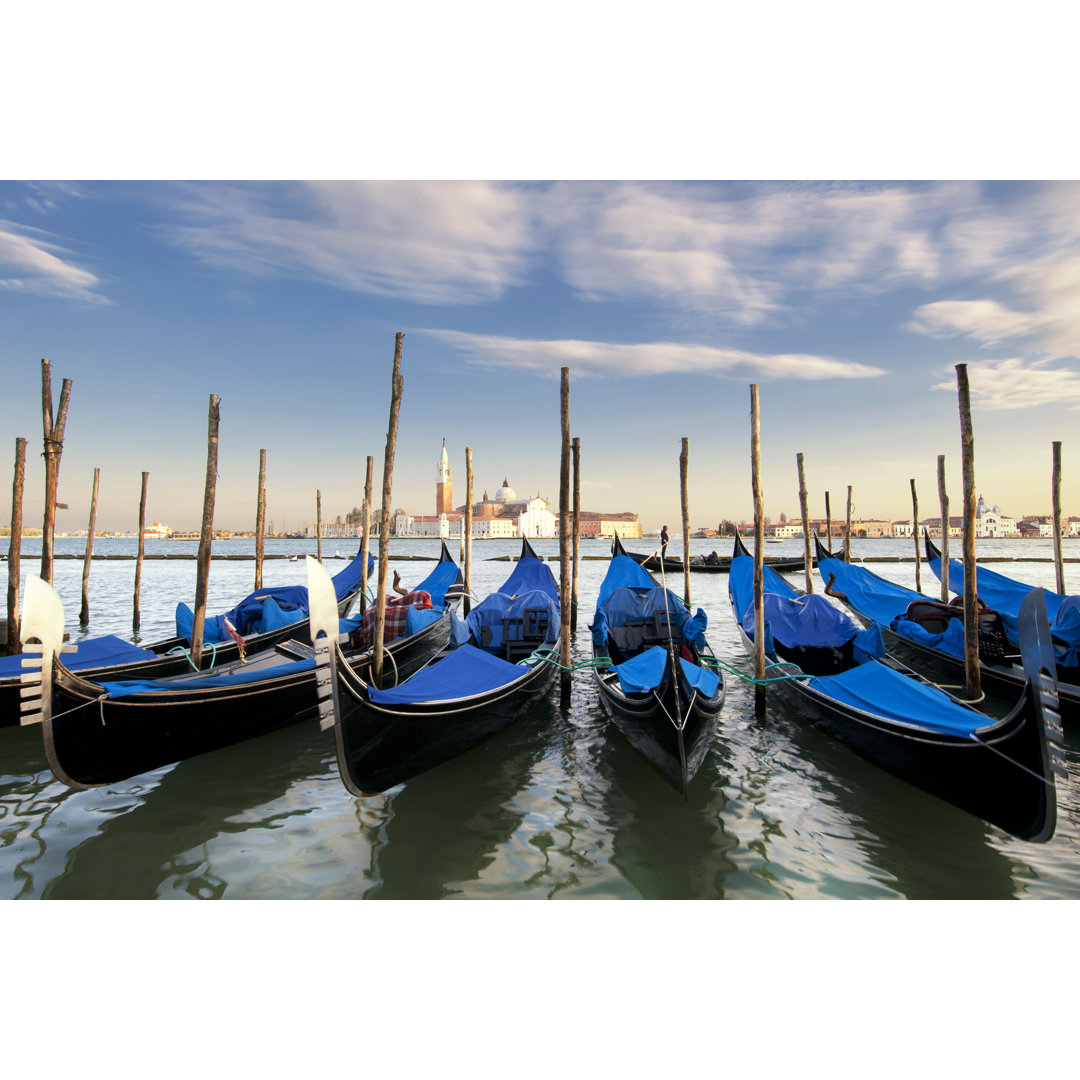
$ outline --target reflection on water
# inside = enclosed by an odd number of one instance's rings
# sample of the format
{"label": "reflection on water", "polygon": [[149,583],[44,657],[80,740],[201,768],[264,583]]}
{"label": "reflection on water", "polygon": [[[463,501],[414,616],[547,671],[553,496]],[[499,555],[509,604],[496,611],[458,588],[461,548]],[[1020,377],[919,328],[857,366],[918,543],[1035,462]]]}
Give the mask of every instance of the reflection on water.
{"label": "reflection on water", "polygon": [[[357,800],[339,781],[331,739],[312,721],[104,788],[73,792],[57,782],[47,768],[38,728],[0,728],[0,898],[314,898],[715,899],[1080,897],[1080,731],[1068,730],[1065,749],[1069,778],[1059,789],[1058,834],[1047,846],[1020,842],[875,768],[812,728],[772,696],[764,720],[756,721],[748,685],[732,679],[713,746],[684,803],[625,742],[601,712],[588,672],[576,674],[569,712],[558,707],[558,692],[505,732],[463,756],[382,795]],[[142,599],[143,637],[149,641],[170,634],[174,604],[194,594],[194,562],[146,563]],[[91,577],[91,633],[127,633],[133,562],[95,563]],[[729,608],[726,575],[693,577],[693,604],[708,611],[710,643],[720,656],[747,668]],[[210,604],[222,611],[251,589],[252,563],[213,563]],[[590,656],[586,628],[606,561],[581,563],[579,632],[573,646],[576,660]],[[507,565],[486,558],[519,549],[516,542],[477,544],[473,591],[481,596],[504,579]],[[82,563],[68,559],[57,564],[58,584],[72,622],[78,607]],[[1053,565],[1028,562],[1009,571],[1035,584],[1053,585]],[[267,564],[267,580],[302,583],[303,562]],[[881,563],[872,567],[888,579],[911,585],[911,563]],[[427,572],[424,563],[401,562],[405,584]],[[419,540],[403,546],[413,553],[435,553],[438,545]],[[585,554],[602,554],[603,543],[585,543]],[[556,545],[539,541],[540,554],[554,554]]]}

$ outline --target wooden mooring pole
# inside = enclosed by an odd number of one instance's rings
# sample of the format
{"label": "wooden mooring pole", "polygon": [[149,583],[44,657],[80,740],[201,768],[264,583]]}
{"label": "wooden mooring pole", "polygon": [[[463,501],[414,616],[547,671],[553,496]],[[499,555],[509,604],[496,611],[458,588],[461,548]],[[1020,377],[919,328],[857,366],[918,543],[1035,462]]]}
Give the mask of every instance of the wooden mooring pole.
{"label": "wooden mooring pole", "polygon": [[198,553],[196,590],[191,645],[191,661],[196,670],[201,669],[209,572],[210,568],[217,471],[219,414],[220,396],[211,393],[209,402],[207,450],[207,460],[203,510]]}
{"label": "wooden mooring pole", "polygon": [[831,555],[831,519],[830,498],[830,494],[827,490],[825,493],[825,502],[827,533],[827,547]]}
{"label": "wooden mooring pole", "polygon": [[145,544],[145,522],[148,473],[144,471],[141,475],[141,488],[138,523],[138,543],[133,596],[133,633],[138,634],[141,619],[140,606],[141,578]]}
{"label": "wooden mooring pole", "polygon": [[91,503],[88,527],[87,541],[85,549],[82,579],[81,604],[79,623],[82,630],[87,628],[89,621],[88,585],[93,549],[93,543],[96,524],[96,514],[99,485],[100,468],[94,467],[93,475]]}
{"label": "wooden mooring pole", "polygon": [[680,485],[683,545],[684,587],[684,601],[689,609],[691,601],[689,559],[690,561],[689,542],[688,472],[689,447],[687,437],[683,437],[680,456]]}
{"label": "wooden mooring pole", "polygon": [[[941,518],[941,603],[949,603],[949,501],[946,488],[945,467],[945,455],[939,455],[937,459],[937,469],[939,502]],[[916,521],[916,532],[919,525]]]}
{"label": "wooden mooring pole", "polygon": [[913,526],[915,561],[915,577],[916,591],[921,592],[921,564],[920,541],[918,533],[918,504],[915,478],[910,478],[910,484],[913,508]]}
{"label": "wooden mooring pole", "polygon": [[813,594],[813,560],[810,542],[807,496],[804,467],[804,456],[802,452],[798,452],[796,456],[797,460],[797,471],[799,487],[799,495],[802,527],[804,542],[804,556],[805,590],[807,594]]}
{"label": "wooden mooring pole", "polygon": [[19,585],[20,581],[21,543],[27,438],[17,437],[15,441],[15,456],[8,556],[7,617],[7,650],[13,654],[20,651]]}
{"label": "wooden mooring pole", "polygon": [[317,560],[321,565],[322,559],[322,536],[321,513],[321,490],[317,489],[316,524],[317,546]]}
{"label": "wooden mooring pole", "polygon": [[969,701],[978,701],[982,698],[978,646],[978,613],[975,544],[976,500],[974,473],[974,443],[971,417],[969,384],[966,364],[956,365],[961,432],[961,443],[963,482],[963,531],[965,660],[965,695]]}
{"label": "wooden mooring pole", "polygon": [[473,476],[472,447],[466,447],[466,508],[463,526],[464,558],[464,594],[462,602],[463,614],[467,616],[471,610],[471,588],[473,501]]}
{"label": "wooden mooring pole", "polygon": [[848,485],[847,490],[846,519],[844,546],[844,561],[849,564],[851,560],[851,527],[852,505],[852,486]]}
{"label": "wooden mooring pole", "polygon": [[361,615],[367,608],[367,568],[369,559],[371,507],[373,476],[373,457],[369,455],[366,460],[366,473],[363,505],[361,514],[362,520],[361,560],[364,585],[361,590],[360,599],[360,609]]}
{"label": "wooden mooring pole", "polygon": [[266,467],[266,449],[260,449],[256,515],[255,544],[255,575],[254,590],[262,589],[262,583],[265,541],[265,518],[266,504],[265,489]]}
{"label": "wooden mooring pole", "polygon": [[560,651],[562,668],[560,674],[561,707],[568,710],[571,700],[571,643],[570,639],[571,593],[570,568],[570,456],[571,442],[569,416],[569,368],[564,366],[561,370],[560,401],[561,431],[559,517],[560,559],[560,612],[561,616]]}
{"label": "wooden mooring pole", "polygon": [[580,437],[573,437],[572,443],[573,497],[572,571],[571,606],[571,633],[576,633],[577,625],[578,593],[578,575],[580,552]]}
{"label": "wooden mooring pole", "polygon": [[1056,577],[1056,591],[1060,594],[1065,595],[1065,583],[1063,559],[1062,555],[1061,484],[1061,441],[1054,441],[1052,445],[1052,501],[1054,558]]}
{"label": "wooden mooring pole", "polygon": [[41,570],[40,577],[48,583],[52,584],[56,497],[65,426],[72,383],[70,379],[64,379],[54,420],[51,387],[51,367],[49,359],[43,358],[41,362],[42,384],[43,436],[46,479],[42,542]]}
{"label": "wooden mooring pole", "polygon": [[759,394],[757,384],[751,384],[751,445],[755,543],[753,580],[754,594],[754,646],[755,716],[762,717],[765,711],[765,680],[766,664],[763,598],[764,511],[761,483]]}
{"label": "wooden mooring pole", "polygon": [[387,570],[388,566],[392,479],[399,415],[404,383],[401,367],[403,332],[396,332],[392,373],[390,417],[385,448],[380,523],[379,563],[372,672],[375,687],[381,687],[382,678],[387,590]]}

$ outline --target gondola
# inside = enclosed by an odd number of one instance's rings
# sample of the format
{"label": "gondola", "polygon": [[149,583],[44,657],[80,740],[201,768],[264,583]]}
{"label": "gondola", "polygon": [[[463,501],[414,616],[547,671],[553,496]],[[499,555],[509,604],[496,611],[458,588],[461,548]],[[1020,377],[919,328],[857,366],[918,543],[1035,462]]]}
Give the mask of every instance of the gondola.
{"label": "gondola", "polygon": [[[879,626],[888,654],[934,677],[934,681],[951,687],[965,684],[965,652],[963,610],[955,601],[947,606],[921,593],[883,579],[864,567],[848,564],[828,553],[815,537],[818,553],[818,568],[827,590],[844,604],[861,622]],[[1026,678],[1018,663],[1020,659],[1019,645],[1009,641],[1001,614],[982,605],[979,614],[979,666],[982,691],[1012,705],[1023,691]],[[1080,721],[1080,695],[1072,685],[1060,682],[1057,687],[1062,721],[1069,724]]]}
{"label": "gondola", "polygon": [[[1057,664],[1056,675],[1064,715],[1069,716],[1080,711],[1080,703],[1072,700],[1080,696],[1080,595],[1065,595],[1044,589],[1051,635],[1054,642]],[[1011,643],[1017,642],[1019,608],[1032,587],[983,566],[978,566],[976,580],[978,600],[1001,615],[1006,635]],[[964,566],[962,560],[949,559],[948,585],[961,598],[964,592]],[[924,541],[927,560],[933,573],[941,580],[941,553],[924,530]]]}
{"label": "gondola", "polygon": [[[57,778],[72,787],[90,787],[114,782],[286,726],[315,711],[315,650],[309,641],[294,639],[212,670],[160,679],[92,680],[68,670],[60,658],[64,613],[57,593],[38,578],[29,578],[22,629],[24,645],[36,638],[48,643],[39,678],[24,706],[27,722],[41,722],[47,760]],[[447,588],[448,569],[442,562],[432,573],[432,593],[422,581],[410,595],[398,599],[400,616],[385,634],[388,674],[403,680],[446,646],[457,618],[450,603],[435,608],[433,601]],[[344,663],[365,671],[371,660],[370,617],[365,614],[342,621],[332,581],[329,606],[338,630],[350,637]]]}
{"label": "gondola", "polygon": [[[663,570],[665,574],[683,574],[683,560],[670,556],[660,557],[657,553],[645,554],[630,552],[623,549],[622,553],[652,572]],[[696,573],[729,573],[731,557],[719,557],[717,562],[708,562],[705,557],[698,556],[690,558],[689,567],[690,571]],[[786,558],[766,557],[763,562],[779,572],[793,572],[804,569],[804,558]],[[735,553],[740,554],[749,554],[740,536],[736,533],[735,542]],[[621,541],[616,537],[611,549],[614,555],[617,543],[621,548]]]}
{"label": "gondola", "polygon": [[[1056,825],[1056,777],[1066,777],[1048,624],[1037,590],[1025,601],[1021,617],[1024,679],[1019,699],[1007,718],[991,718],[955,700],[886,653],[877,626],[864,629],[821,594],[801,595],[767,566],[764,570],[764,610],[769,693],[778,693],[797,713],[869,761],[908,782],[1020,838],[1039,842],[1051,839]],[[736,556],[728,579],[731,602],[745,650],[752,656],[755,646],[753,559]]]}
{"label": "gondola", "polygon": [[[244,640],[244,651],[255,653],[292,638],[311,644],[308,636],[306,586],[282,586],[257,589],[224,615],[205,619],[204,644],[200,668],[222,668],[240,657],[240,646],[227,632],[223,620],[228,619]],[[112,634],[81,641],[68,669],[92,681],[131,679],[154,679],[193,673],[190,646],[191,611],[185,604],[177,605],[178,636],[140,647]],[[24,653],[0,658],[0,727],[19,724],[19,691]],[[340,616],[345,614],[364,586],[364,577],[370,577],[375,561],[369,553],[367,575],[361,575],[360,552],[333,578]]]}
{"label": "gondola", "polygon": [[519,718],[547,693],[558,671],[553,650],[561,625],[557,586],[549,569],[525,539],[520,558],[501,589],[473,608],[445,652],[411,676],[389,689],[372,686],[370,675],[348,664],[337,637],[329,579],[323,569],[310,559],[308,567],[322,727],[333,730],[340,776],[349,792],[361,796],[383,791],[458,756]]}
{"label": "gondola", "polygon": [[701,608],[692,616],[680,599],[661,585],[625,551],[616,536],[611,562],[600,589],[591,630],[593,650],[593,673],[602,706],[618,730],[684,798],[714,738],[717,718],[724,702],[726,685],[705,636],[707,617]]}

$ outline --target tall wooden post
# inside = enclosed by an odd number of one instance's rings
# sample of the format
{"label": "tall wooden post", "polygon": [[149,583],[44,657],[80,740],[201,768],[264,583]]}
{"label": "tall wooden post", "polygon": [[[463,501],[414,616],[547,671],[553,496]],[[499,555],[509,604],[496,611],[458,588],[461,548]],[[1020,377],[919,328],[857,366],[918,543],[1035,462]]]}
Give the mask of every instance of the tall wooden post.
{"label": "tall wooden post", "polygon": [[830,497],[830,493],[826,490],[825,495],[826,521],[827,527],[827,545],[831,555],[831,520]]}
{"label": "tall wooden post", "polygon": [[7,641],[8,651],[13,654],[20,651],[19,587],[20,583],[21,542],[27,438],[17,436],[15,446],[15,457],[8,557],[7,618]]}
{"label": "tall wooden post", "polygon": [[88,585],[93,548],[94,535],[96,524],[96,513],[99,484],[100,469],[95,467],[93,473],[91,504],[88,527],[87,543],[85,549],[82,580],[81,606],[79,619],[80,627],[84,629],[88,626],[89,620]]}
{"label": "tall wooden post", "polygon": [[813,594],[813,578],[812,574],[813,562],[810,543],[807,497],[804,468],[804,456],[802,452],[797,452],[797,469],[802,527],[804,542],[804,556],[805,590],[807,594]]}
{"label": "tall wooden post", "polygon": [[317,490],[316,526],[317,542],[317,559],[321,565],[322,559],[322,549],[321,518],[321,490]]}
{"label": "tall wooden post", "polygon": [[573,437],[572,443],[573,497],[572,571],[571,610],[571,632],[576,633],[577,612],[578,604],[578,577],[580,546],[580,437]]}
{"label": "tall wooden post", "polygon": [[981,686],[978,644],[978,619],[975,540],[976,500],[974,473],[974,444],[970,405],[970,395],[966,363],[956,365],[961,431],[961,442],[963,477],[964,522],[963,531],[965,655],[965,692],[968,699],[974,701],[981,699]]}
{"label": "tall wooden post", "polygon": [[561,616],[560,649],[562,669],[560,673],[561,704],[564,709],[569,709],[571,697],[571,654],[570,631],[571,587],[570,574],[570,453],[571,443],[569,417],[569,368],[564,366],[561,370],[560,404],[561,424],[560,484],[559,506],[560,510],[559,526],[560,542],[560,608]]}
{"label": "tall wooden post", "polygon": [[1061,441],[1054,441],[1052,445],[1052,501],[1054,557],[1056,576],[1056,592],[1065,595],[1065,583],[1062,550],[1062,532],[1060,487],[1061,479]]}
{"label": "tall wooden post", "polygon": [[689,548],[688,470],[688,463],[689,453],[687,437],[683,437],[680,458],[680,485],[683,543],[684,587],[684,600],[688,608],[691,602],[689,561],[690,557]]}
{"label": "tall wooden post", "polygon": [[761,484],[759,395],[757,384],[751,384],[751,444],[755,545],[753,582],[754,592],[754,642],[755,716],[762,717],[765,711],[765,687],[764,683],[766,668],[763,591],[764,510]]}
{"label": "tall wooden post", "polygon": [[396,332],[392,373],[392,390],[389,423],[384,458],[382,501],[380,520],[379,564],[372,672],[374,684],[381,688],[382,675],[387,591],[387,568],[388,564],[392,477],[400,407],[403,390],[403,379],[401,367],[403,332]]}
{"label": "tall wooden post", "polygon": [[143,471],[141,475],[141,491],[139,508],[138,531],[138,543],[135,573],[133,604],[133,632],[137,635],[140,628],[140,598],[142,567],[144,555],[145,539],[145,520],[148,472]]}
{"label": "tall wooden post", "polygon": [[921,566],[920,539],[918,533],[918,504],[915,479],[911,478],[910,483],[913,507],[915,566],[915,575],[916,591],[921,592]]}
{"label": "tall wooden post", "polygon": [[[949,603],[949,502],[946,488],[945,469],[945,455],[939,455],[937,459],[939,502],[942,526],[941,541],[941,602]],[[916,521],[916,532],[919,525]]]}
{"label": "tall wooden post", "polygon": [[471,575],[472,553],[473,497],[473,478],[472,447],[466,447],[466,508],[463,529],[464,555],[464,593],[462,605],[463,614],[467,616],[471,609]]}
{"label": "tall wooden post", "polygon": [[204,502],[198,553],[196,590],[191,647],[191,661],[197,670],[201,668],[209,572],[210,568],[217,470],[219,414],[220,396],[211,393],[209,402],[206,476],[204,492]]}
{"label": "tall wooden post", "polygon": [[847,490],[846,521],[844,547],[844,561],[849,564],[851,560],[851,526],[852,504],[852,486],[848,485]]}
{"label": "tall wooden post", "polygon": [[370,546],[369,540],[373,475],[373,457],[369,455],[366,461],[366,474],[363,505],[362,510],[362,526],[361,559],[363,568],[364,582],[360,597],[360,610],[361,614],[366,610],[367,602],[367,570]]}
{"label": "tall wooden post", "polygon": [[51,388],[51,368],[49,359],[42,358],[42,376],[43,437],[46,479],[42,542],[41,578],[48,583],[52,584],[54,534],[56,503],[56,494],[72,380],[64,379],[54,421]]}
{"label": "tall wooden post", "polygon": [[262,589],[265,535],[265,513],[266,507],[265,488],[266,466],[266,450],[260,448],[255,537],[255,575],[254,590]]}

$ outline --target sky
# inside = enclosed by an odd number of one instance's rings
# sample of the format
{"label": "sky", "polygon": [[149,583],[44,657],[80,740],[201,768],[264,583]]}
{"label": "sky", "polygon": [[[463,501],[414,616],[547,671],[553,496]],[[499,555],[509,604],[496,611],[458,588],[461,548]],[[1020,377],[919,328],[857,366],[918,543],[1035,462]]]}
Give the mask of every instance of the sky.
{"label": "sky", "polygon": [[751,516],[749,385],[759,384],[765,513],[798,515],[796,453],[803,451],[811,515],[823,515],[826,490],[838,517],[851,484],[856,518],[910,518],[910,478],[915,479],[924,516],[937,507],[936,461],[944,453],[952,506],[962,497],[956,363],[969,365],[978,493],[1010,515],[1050,512],[1051,441],[1062,440],[1064,512],[1080,513],[1080,452],[1070,438],[1080,405],[1080,184],[1073,182],[205,181],[6,182],[0,184],[0,341],[6,393],[1,442],[13,462],[15,436],[29,439],[25,523],[41,518],[41,357],[51,358],[54,401],[64,377],[73,381],[60,484],[60,530],[86,527],[93,467],[101,468],[98,528],[124,530],[136,525],[142,470],[150,472],[148,517],[181,529],[198,527],[204,486],[209,395],[222,398],[216,525],[240,530],[254,525],[259,449],[267,450],[268,511],[277,528],[295,529],[314,519],[317,489],[327,521],[361,503],[367,455],[374,457],[376,503],[381,489],[395,333],[402,330],[404,389],[393,477],[393,504],[416,514],[433,512],[435,468],[445,437],[459,503],[465,500],[465,447],[472,447],[476,498],[508,481],[519,495],[541,494],[557,508],[560,453],[559,376],[569,367],[571,434],[580,438],[583,508],[639,514],[646,531],[680,520],[680,440],[688,438],[691,528]]}
{"label": "sky", "polygon": [[395,332],[402,331],[404,384],[391,503],[414,514],[433,513],[436,463],[445,437],[458,505],[465,501],[465,447],[472,447],[477,498],[503,484],[559,503],[559,369],[571,370],[570,433],[580,439],[583,508],[639,514],[646,532],[680,524],[680,443],[688,438],[691,528],[751,517],[750,383],[759,385],[765,513],[798,515],[796,453],[804,453],[810,515],[840,514],[850,484],[856,518],[909,518],[914,478],[922,517],[937,511],[937,455],[945,454],[951,506],[961,503],[960,439],[955,364],[969,365],[978,492],[1010,516],[1050,512],[1052,441],[1063,442],[1062,506],[1080,515],[1080,455],[1072,435],[1080,406],[1080,189],[1061,134],[1071,98],[1069,35],[1050,34],[1039,2],[1020,23],[912,2],[902,15],[841,2],[825,11],[784,4],[756,13],[672,2],[659,22],[652,6],[551,3],[540,20],[485,2],[387,12],[314,3],[301,23],[277,6],[187,4],[181,18],[116,1],[89,12],[65,0],[49,10],[22,8],[6,16],[13,40],[48,40],[48,79],[33,48],[6,57],[0,88],[12,100],[0,169],[0,465],[10,470],[17,435],[29,439],[24,523],[42,518],[40,358],[52,360],[54,400],[65,377],[74,383],[60,475],[58,530],[86,528],[94,467],[101,468],[98,528],[134,530],[143,470],[149,473],[148,518],[190,530],[201,521],[209,395],[222,399],[215,525],[238,530],[254,527],[259,450],[267,450],[268,512],[278,530],[313,522],[318,490],[327,521],[361,503],[367,456],[380,500]]}

